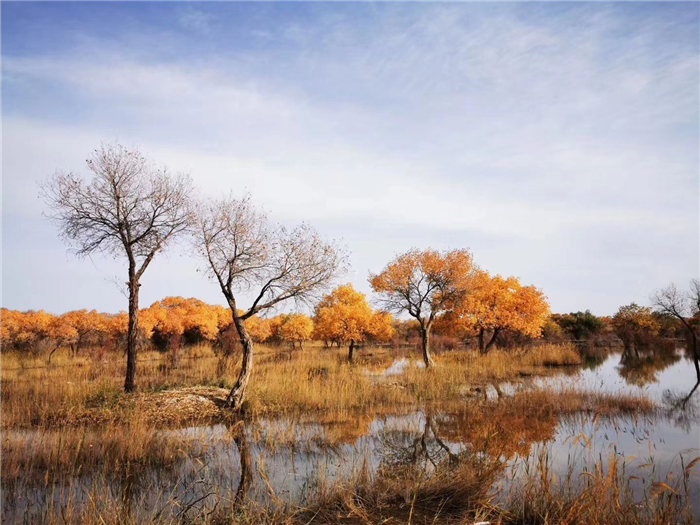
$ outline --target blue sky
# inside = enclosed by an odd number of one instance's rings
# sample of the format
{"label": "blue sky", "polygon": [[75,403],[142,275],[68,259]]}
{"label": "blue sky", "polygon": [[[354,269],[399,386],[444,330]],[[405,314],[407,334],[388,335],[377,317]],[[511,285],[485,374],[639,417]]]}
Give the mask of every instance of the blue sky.
{"label": "blue sky", "polygon": [[[351,252],[352,271],[344,278],[369,293],[366,276],[409,247],[471,248],[478,264],[491,272],[517,276],[542,288],[556,311],[587,309],[606,315],[632,300],[645,304],[654,288],[698,276],[699,3],[459,3],[2,3],[3,229],[3,307],[60,312],[83,307],[116,312],[126,305],[114,281],[124,282],[123,264],[101,257],[81,261],[66,251],[37,196],[37,182],[59,169],[85,172],[84,159],[102,141],[118,140],[138,147],[173,170],[189,171],[205,195],[246,190],[280,222],[291,225],[306,220],[329,237],[341,238]],[[194,296],[220,304],[219,291],[196,271],[201,264],[183,247],[157,259],[142,280],[142,305],[168,295]]]}

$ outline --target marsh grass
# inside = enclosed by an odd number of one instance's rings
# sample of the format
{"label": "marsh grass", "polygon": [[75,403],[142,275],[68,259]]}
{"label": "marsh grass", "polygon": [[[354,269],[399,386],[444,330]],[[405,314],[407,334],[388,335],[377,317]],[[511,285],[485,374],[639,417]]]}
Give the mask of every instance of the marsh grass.
{"label": "marsh grass", "polygon": [[[362,349],[353,365],[347,362],[345,351],[314,347],[299,351],[260,347],[243,421],[225,416],[215,401],[224,397],[237,369],[232,358],[222,370],[221,361],[206,345],[185,350],[176,367],[158,352],[142,352],[139,365],[139,394],[122,395],[123,356],[103,353],[90,357],[55,356],[50,366],[38,358],[2,353],[2,493],[34,500],[33,506],[14,514],[47,523],[127,524],[136,523],[197,523],[216,525],[239,523],[469,523],[482,520],[497,523],[663,523],[687,521],[687,482],[663,480],[649,486],[643,501],[632,494],[624,465],[615,467],[612,460],[589,464],[584,478],[554,479],[545,456],[536,464],[522,466],[528,473],[504,501],[493,488],[508,475],[508,462],[525,460],[532,444],[550,442],[561,418],[616,419],[655,415],[658,408],[644,396],[523,388],[489,397],[480,394],[500,381],[516,382],[525,376],[575,372],[582,358],[569,346],[544,345],[507,352],[497,349],[484,356],[471,352],[448,351],[436,356],[437,366],[429,371],[416,366],[416,355],[408,350]],[[365,461],[354,467],[351,476],[333,476],[320,469],[315,474],[309,497],[302,502],[284,501],[270,483],[271,473],[260,454],[250,465],[265,498],[241,498],[232,481],[244,463],[212,465],[210,451],[219,444],[239,458],[247,448],[241,436],[268,454],[303,454],[327,450],[332,457],[369,435],[375,421],[387,425],[379,438],[387,452],[377,467]],[[174,424],[196,425],[223,421],[225,430],[217,435],[167,429]],[[420,414],[414,429],[394,429],[387,422],[394,416],[416,414]],[[409,359],[405,372],[391,377],[382,374],[397,359]],[[446,443],[463,443],[457,451]],[[607,497],[600,509],[593,503]]]}
{"label": "marsh grass", "polygon": [[[416,354],[407,349],[367,348],[361,351],[355,364],[347,363],[345,350],[311,347],[296,351],[260,345],[257,349],[256,363],[245,407],[249,414],[263,415],[374,409],[389,406],[395,409],[420,402],[454,398],[462,395],[468,386],[550,372],[548,367],[580,363],[581,359],[575,349],[567,345],[547,345],[510,351],[494,350],[485,356],[463,351],[444,352],[436,357],[437,367],[428,371],[415,367]],[[178,366],[173,366],[166,355],[153,351],[142,352],[139,356],[138,386],[141,394],[130,396],[121,393],[125,365],[123,355],[94,350],[93,357],[83,356],[72,358],[65,353],[57,353],[49,366],[44,358],[12,352],[0,354],[2,390],[2,428],[36,427],[72,424],[82,425],[121,422],[140,417],[149,404],[142,396],[169,390],[197,386],[230,389],[238,369],[236,358],[227,360],[222,374],[221,359],[205,344],[184,349]],[[379,380],[371,372],[381,371],[400,358],[410,359],[412,363],[402,375]]]}
{"label": "marsh grass", "polygon": [[[531,443],[550,440],[559,416],[572,415],[601,401],[606,408],[597,416],[614,418],[621,411],[645,409],[646,405],[626,402],[618,406],[615,400],[563,392],[523,391],[506,400],[479,401],[458,412],[422,416],[404,431],[389,425],[378,436],[385,448],[382,463],[373,471],[363,460],[349,477],[327,477],[322,468],[316,471],[309,500],[275,503],[280,497],[266,480],[271,473],[262,457],[257,457],[250,473],[268,496],[267,504],[253,498],[237,502],[236,488],[224,488],[241,475],[238,460],[229,466],[213,464],[206,452],[220,442],[241,452],[240,433],[272,454],[305,454],[329,445],[331,458],[345,444],[353,443],[370,431],[370,418],[349,414],[344,419],[328,415],[326,420],[296,420],[237,423],[218,434],[166,430],[154,431],[146,421],[130,427],[118,426],[49,429],[42,432],[22,431],[3,436],[3,492],[30,494],[33,486],[43,490],[42,523],[164,523],[238,524],[242,523],[469,523],[486,518],[493,523],[607,523],[603,521],[575,521],[553,520],[555,510],[561,517],[572,498],[586,490],[590,499],[604,479],[604,467],[589,466],[596,484],[582,487],[554,482],[547,466],[552,457],[543,456],[515,492],[512,501],[496,501],[492,486],[507,474],[507,463],[528,451]],[[683,499],[679,501],[666,501],[657,509],[666,518],[682,517]],[[154,473],[173,480],[174,487],[167,489],[151,480]],[[622,519],[635,508],[626,504],[615,511]],[[449,442],[466,444],[458,450],[445,448]],[[591,517],[591,511],[581,503],[581,516]],[[187,463],[192,474],[184,477],[181,468]],[[188,494],[186,487],[199,486],[196,494]],[[674,492],[683,493],[676,483]],[[647,517],[657,510],[646,510]],[[539,519],[551,515],[551,521]]]}
{"label": "marsh grass", "polygon": [[575,469],[569,467],[567,476],[559,478],[552,473],[551,464],[552,458],[545,448],[536,457],[523,460],[530,463],[527,467],[533,469],[509,494],[506,509],[509,523],[527,524],[531,523],[558,524],[588,523],[606,525],[694,523],[689,503],[690,492],[688,483],[694,464],[689,467],[681,462],[680,477],[676,479],[670,474],[660,480],[652,471],[647,473],[647,480],[628,473],[629,458],[617,457],[613,451],[606,462],[601,459],[585,465],[578,475],[574,475]]}

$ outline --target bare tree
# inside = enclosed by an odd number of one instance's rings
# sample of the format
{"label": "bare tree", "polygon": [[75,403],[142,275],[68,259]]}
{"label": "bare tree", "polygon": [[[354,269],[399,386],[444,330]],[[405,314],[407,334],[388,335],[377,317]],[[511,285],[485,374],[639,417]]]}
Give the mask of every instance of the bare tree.
{"label": "bare tree", "polygon": [[138,151],[116,144],[103,144],[100,149],[95,150],[87,161],[88,169],[93,173],[89,182],[72,173],[57,172],[42,184],[42,195],[51,210],[49,216],[59,225],[63,238],[76,249],[76,255],[84,257],[99,252],[116,257],[126,257],[128,263],[129,319],[127,339],[127,365],[124,391],[132,392],[135,387],[136,358],[138,327],[138,307],[140,279],[156,254],[190,225],[192,216],[189,201],[191,190],[191,179],[186,175],[172,176],[164,169],[156,169],[149,160]]}
{"label": "bare tree", "polygon": [[[324,290],[346,266],[346,256],[337,246],[324,240],[306,223],[290,231],[270,223],[265,215],[253,206],[249,197],[239,199],[229,196],[224,198],[202,203],[199,210],[196,243],[203,257],[208,263],[208,273],[219,285],[232,313],[233,319],[243,350],[243,358],[240,374],[227,399],[227,407],[240,409],[252,371],[253,363],[253,342],[246,329],[245,320],[288,300],[305,302],[314,297],[316,293]],[[252,291],[254,299],[248,310],[239,310],[237,295]]]}
{"label": "bare tree", "polygon": [[698,337],[695,328],[690,322],[690,318],[697,313],[698,307],[700,304],[700,283],[696,280],[691,280],[690,290],[686,293],[681,292],[674,284],[672,284],[663,289],[656,292],[652,299],[656,311],[663,314],[672,316],[679,320],[686,330],[688,336],[688,340],[696,372],[697,380],[695,388],[691,392],[691,396],[700,383],[700,350],[698,347]]}

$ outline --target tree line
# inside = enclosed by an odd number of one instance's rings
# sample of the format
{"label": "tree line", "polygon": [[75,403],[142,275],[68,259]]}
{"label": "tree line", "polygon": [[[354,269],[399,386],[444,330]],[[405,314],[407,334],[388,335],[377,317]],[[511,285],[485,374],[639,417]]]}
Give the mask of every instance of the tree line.
{"label": "tree line", "polygon": [[[316,301],[348,268],[346,249],[324,238],[305,222],[291,230],[275,223],[246,196],[238,198],[232,194],[206,199],[197,198],[191,177],[155,167],[142,153],[118,144],[104,144],[86,160],[90,178],[59,171],[42,183],[41,193],[62,236],[79,257],[102,253],[127,260],[128,313],[111,318],[112,333],[122,333],[126,350],[125,392],[135,390],[136,358],[141,335],[151,330],[151,337],[167,339],[172,330],[177,333],[188,321],[180,320],[167,303],[144,310],[139,309],[140,280],[156,255],[179,239],[186,239],[201,257],[207,276],[217,283],[228,307],[198,327],[202,338],[221,331],[220,319],[226,319],[229,332],[234,331],[242,350],[242,367],[226,403],[235,410],[241,406],[254,364],[254,346],[266,324],[265,315],[279,305],[290,302],[306,306],[315,304],[315,323],[300,314],[293,314],[278,326],[279,336],[300,344],[310,331],[326,342],[348,345],[350,360],[357,345],[368,339],[382,340],[391,334],[391,314],[403,314],[414,319],[426,368],[432,366],[431,337],[435,330],[461,335],[475,333],[481,352],[488,352],[503,333],[518,333],[528,337],[539,337],[551,313],[545,295],[533,286],[524,286],[514,277],[493,276],[476,265],[467,249],[447,251],[413,249],[398,256],[378,273],[369,277],[382,309],[374,313],[363,295],[346,285]],[[80,332],[74,326],[56,321],[54,328],[69,338]],[[239,303],[241,293],[254,298],[245,309]],[[32,321],[41,324],[41,313],[33,313]],[[190,311],[183,318],[197,317]]]}
{"label": "tree line", "polygon": [[[344,285],[337,288],[320,303],[313,317],[296,312],[268,317],[253,316],[247,320],[247,330],[254,343],[285,344],[300,348],[308,340],[322,341],[327,346],[344,344],[348,337],[354,337],[357,343],[385,343],[390,341],[396,333],[394,316],[371,309],[364,295],[354,290],[351,285]],[[99,346],[116,349],[125,342],[128,331],[128,313],[112,314],[83,309],[55,315],[42,311],[30,311],[24,312],[2,308],[0,319],[0,340],[3,347],[19,351],[34,352],[42,348],[48,351],[49,359],[57,349],[66,348],[71,356],[78,355],[86,348]],[[141,343],[149,344],[158,350],[176,352],[181,346],[205,343],[225,347],[227,338],[235,328],[230,310],[219,305],[211,305],[195,298],[167,297],[139,311],[139,336]],[[336,296],[349,293],[361,299],[367,307],[367,312],[345,311],[351,304],[336,301]]]}

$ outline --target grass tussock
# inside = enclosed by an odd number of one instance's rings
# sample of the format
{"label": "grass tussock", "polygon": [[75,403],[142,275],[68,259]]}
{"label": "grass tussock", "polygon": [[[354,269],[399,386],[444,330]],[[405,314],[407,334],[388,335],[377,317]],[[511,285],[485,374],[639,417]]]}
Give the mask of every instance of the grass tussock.
{"label": "grass tussock", "polygon": [[506,525],[563,525],[586,524],[596,525],[691,524],[694,520],[688,504],[688,479],[693,468],[685,468],[680,479],[651,480],[645,485],[635,485],[626,472],[625,461],[612,455],[606,460],[600,459],[586,465],[580,475],[571,474],[560,479],[551,472],[551,458],[544,454],[534,460],[536,472],[522,482],[504,498],[490,488],[494,483],[503,478],[504,464],[494,459],[470,454],[456,455],[445,452],[437,453],[426,445],[414,455],[412,463],[397,466],[387,465],[373,477],[360,469],[351,480],[319,486],[316,500],[303,507],[292,507],[283,512],[254,505],[223,509],[193,521],[205,525],[227,525],[248,523],[321,524],[339,523],[358,524],[410,523],[414,524],[471,525],[478,522]]}

